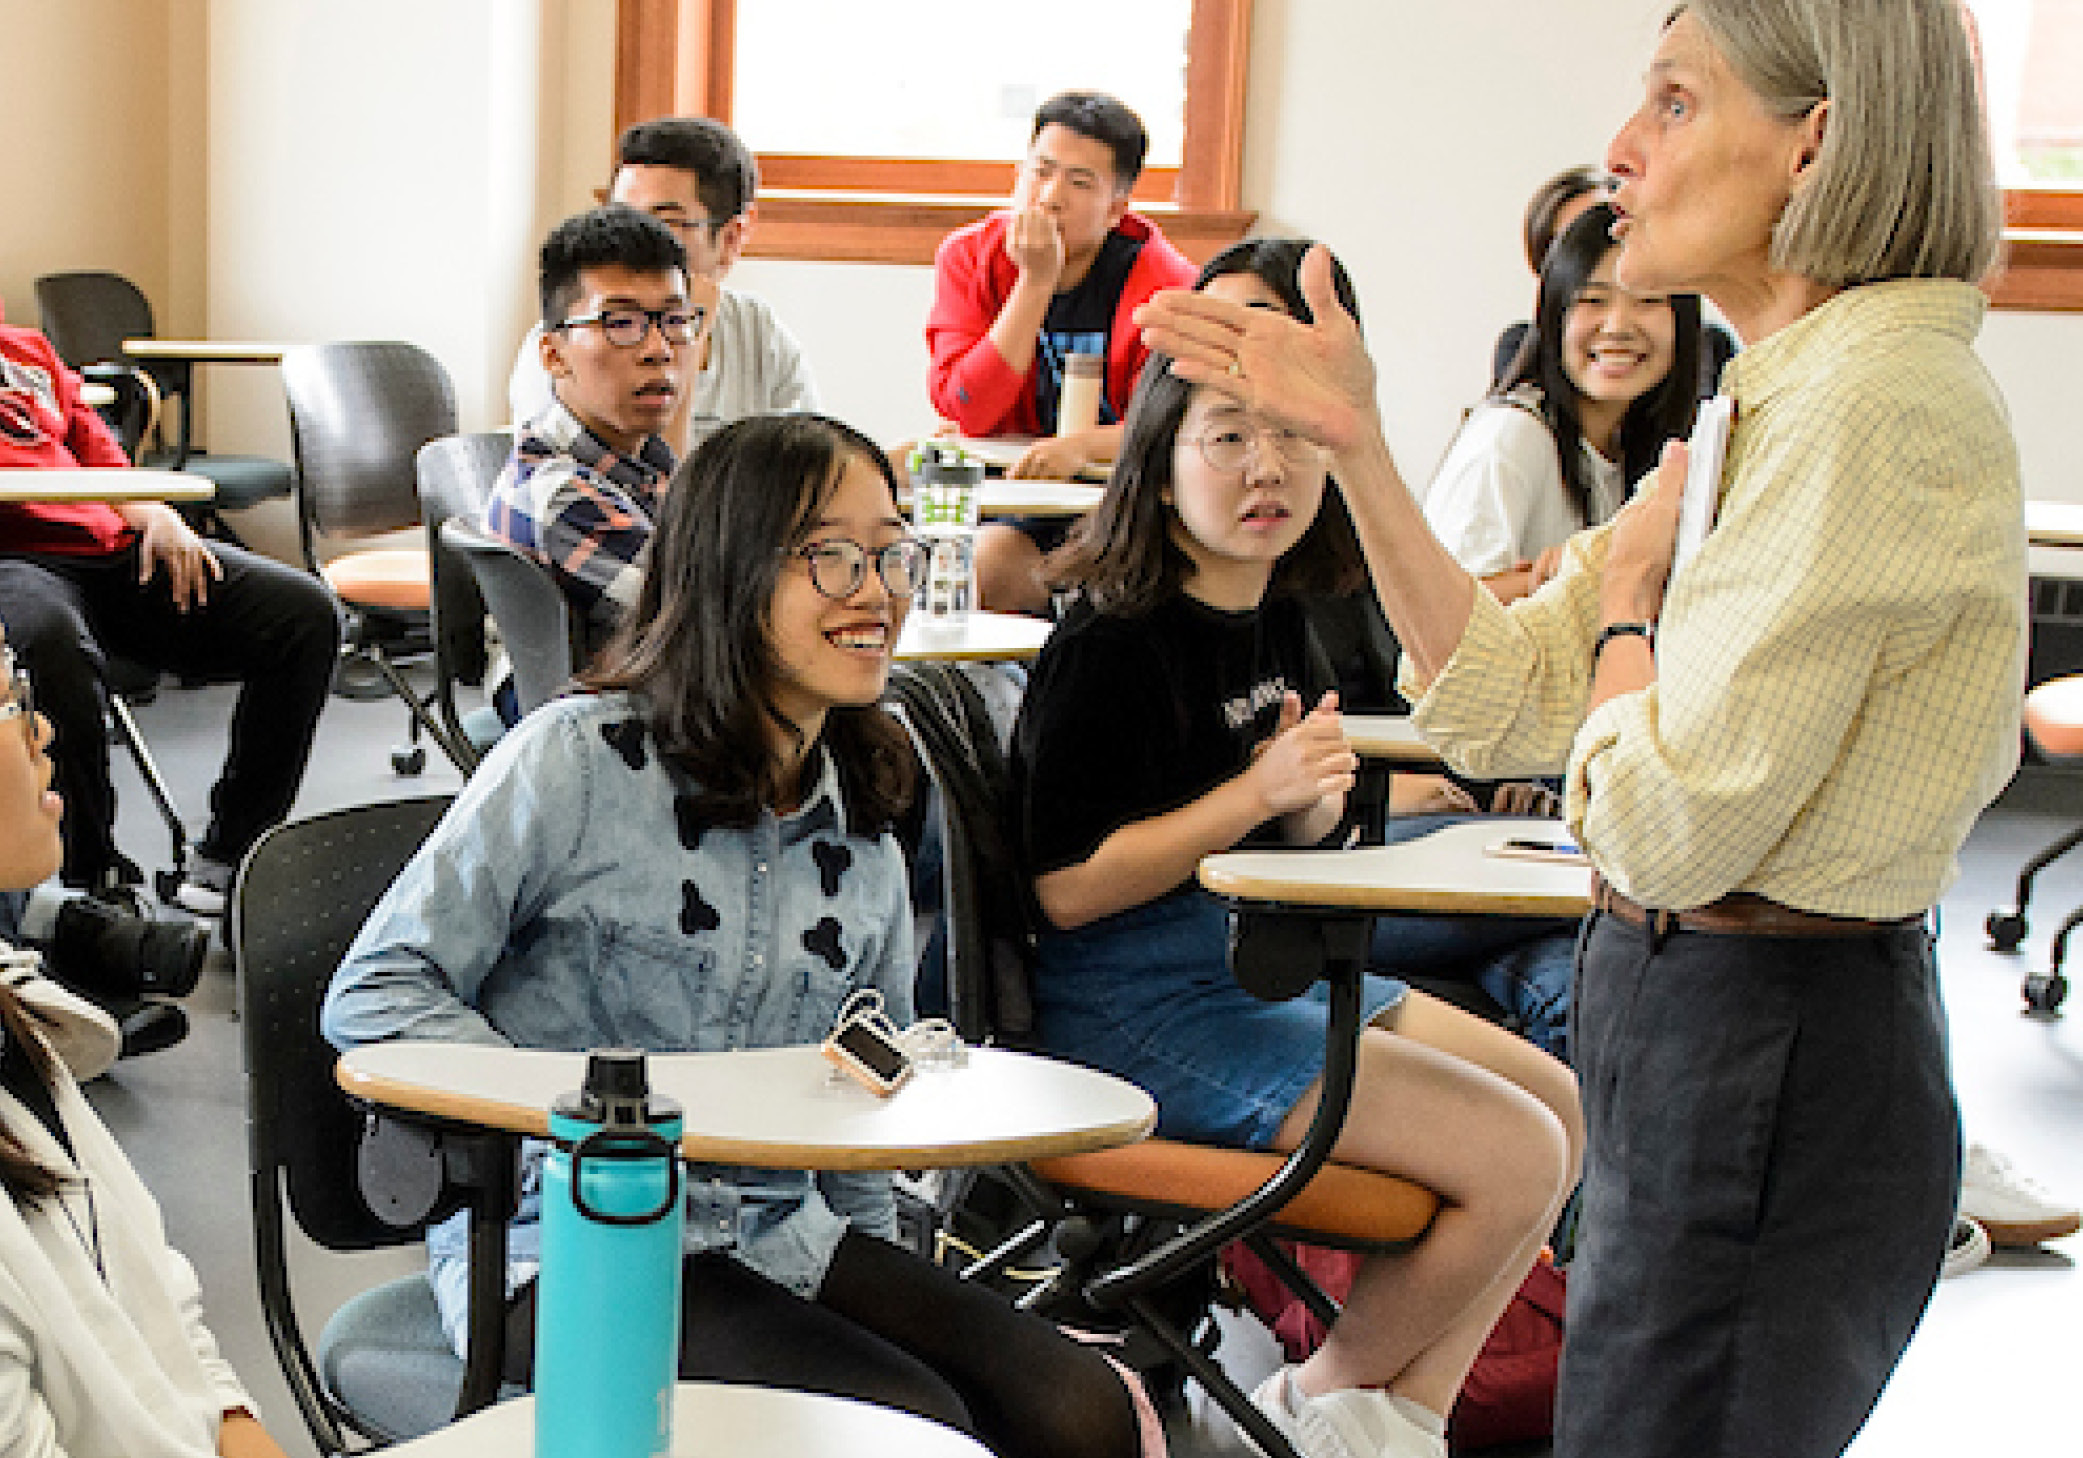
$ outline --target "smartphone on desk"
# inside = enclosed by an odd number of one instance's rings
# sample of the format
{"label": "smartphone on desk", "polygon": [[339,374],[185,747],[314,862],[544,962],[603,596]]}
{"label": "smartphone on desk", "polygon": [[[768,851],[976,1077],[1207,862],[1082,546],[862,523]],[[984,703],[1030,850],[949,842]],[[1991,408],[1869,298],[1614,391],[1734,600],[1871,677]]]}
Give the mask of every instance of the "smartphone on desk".
{"label": "smartphone on desk", "polygon": [[883,1030],[865,1018],[855,1018],[843,1023],[821,1046],[821,1053],[840,1070],[872,1092],[886,1097],[903,1085],[912,1074],[912,1059]]}
{"label": "smartphone on desk", "polygon": [[1487,847],[1484,853],[1498,858],[1529,860],[1572,865],[1589,865],[1588,859],[1581,848],[1566,836],[1547,837],[1511,837]]}

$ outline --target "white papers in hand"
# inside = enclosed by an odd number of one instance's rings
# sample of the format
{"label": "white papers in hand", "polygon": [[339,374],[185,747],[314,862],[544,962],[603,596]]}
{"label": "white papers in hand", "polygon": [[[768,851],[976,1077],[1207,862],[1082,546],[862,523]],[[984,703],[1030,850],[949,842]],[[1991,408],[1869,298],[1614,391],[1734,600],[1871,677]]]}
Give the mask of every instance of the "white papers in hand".
{"label": "white papers in hand", "polygon": [[1733,420],[1734,401],[1729,397],[1717,395],[1699,405],[1694,431],[1688,444],[1689,464],[1681,505],[1672,570],[1673,574],[1682,569],[1706,538],[1714,523],[1729,431]]}

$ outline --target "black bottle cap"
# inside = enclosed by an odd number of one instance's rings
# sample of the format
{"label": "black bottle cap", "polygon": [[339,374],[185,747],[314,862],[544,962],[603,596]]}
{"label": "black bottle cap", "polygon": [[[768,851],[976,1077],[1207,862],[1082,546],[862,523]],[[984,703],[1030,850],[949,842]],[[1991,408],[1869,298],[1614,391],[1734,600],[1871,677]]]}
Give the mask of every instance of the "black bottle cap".
{"label": "black bottle cap", "polygon": [[606,1124],[644,1124],[649,1091],[646,1058],[640,1050],[622,1048],[596,1049],[589,1054],[582,1092],[582,1105]]}

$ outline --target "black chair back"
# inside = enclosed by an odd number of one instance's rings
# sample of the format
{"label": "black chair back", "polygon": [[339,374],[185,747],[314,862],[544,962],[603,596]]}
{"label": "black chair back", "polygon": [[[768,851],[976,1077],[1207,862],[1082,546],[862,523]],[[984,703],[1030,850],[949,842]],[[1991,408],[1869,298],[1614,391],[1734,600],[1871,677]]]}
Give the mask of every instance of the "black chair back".
{"label": "black chair back", "polygon": [[183,393],[189,386],[190,368],[186,361],[133,360],[121,348],[125,339],[151,337],[156,333],[151,306],[142,291],[128,279],[107,271],[81,271],[46,275],[34,281],[42,328],[64,361],[76,369],[95,363],[109,362],[134,364],[151,374],[165,397]]}
{"label": "black chair back", "polygon": [[[500,1384],[500,1293],[506,1265],[506,1223],[515,1209],[517,1143],[512,1135],[383,1118],[358,1110],[332,1079],[336,1053],[319,1033],[319,1009],[331,977],[372,909],[451,805],[447,795],[355,806],[277,827],[256,841],[231,892],[229,935],[246,1055],[246,1131],[260,1308],[284,1376],[320,1450],[345,1453],[344,1428],[377,1440],[403,1435],[327,1388],[304,1340],[286,1264],[289,1221],[326,1250],[357,1252],[409,1243],[457,1209],[471,1211],[471,1309],[491,1314],[482,1334],[476,1321],[454,1399],[458,1416],[490,1403]],[[365,1363],[363,1405],[398,1409],[400,1334],[385,1326],[381,1350]],[[413,1351],[443,1384],[456,1370],[421,1277],[409,1277],[372,1293],[383,1298],[416,1282],[431,1331]],[[425,1430],[425,1414],[405,1414],[410,1428]]]}
{"label": "black chair back", "polygon": [[456,404],[448,373],[433,355],[411,343],[356,341],[296,347],[285,354],[281,368],[294,439],[300,517],[310,558],[313,532],[331,536],[366,536],[418,525],[420,516],[415,455],[426,442],[456,432]]}
{"label": "black chair back", "polygon": [[447,809],[451,799],[445,794],[359,806],[280,826],[265,834],[249,853],[237,878],[228,930],[239,996],[247,1085],[249,1156],[259,1224],[264,1183],[271,1209],[277,1181],[301,1230],[329,1250],[362,1250],[398,1244],[413,1238],[370,1210],[353,1175],[362,1119],[332,1079],[337,1053],[318,1031],[319,1007],[334,971],[372,908]]}

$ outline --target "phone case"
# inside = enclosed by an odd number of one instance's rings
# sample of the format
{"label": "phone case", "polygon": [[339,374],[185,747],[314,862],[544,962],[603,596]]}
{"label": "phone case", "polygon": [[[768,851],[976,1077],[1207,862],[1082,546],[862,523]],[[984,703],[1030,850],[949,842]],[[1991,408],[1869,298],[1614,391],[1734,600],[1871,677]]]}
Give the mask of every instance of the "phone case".
{"label": "phone case", "polygon": [[825,1058],[865,1088],[880,1096],[887,1097],[906,1083],[914,1070],[909,1058],[885,1040],[878,1040],[903,1062],[897,1072],[887,1077],[865,1063],[859,1057],[832,1038],[828,1038],[819,1048]]}
{"label": "phone case", "polygon": [[1485,847],[1485,855],[1507,859],[1529,860],[1577,866],[1589,866],[1589,861],[1582,849],[1566,839],[1559,838],[1553,841],[1507,840]]}

